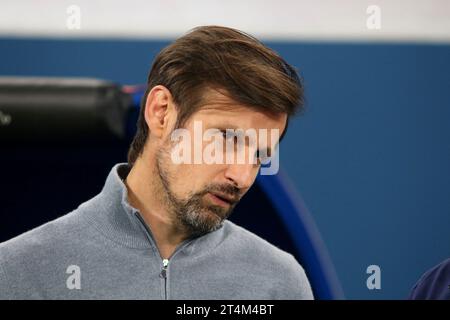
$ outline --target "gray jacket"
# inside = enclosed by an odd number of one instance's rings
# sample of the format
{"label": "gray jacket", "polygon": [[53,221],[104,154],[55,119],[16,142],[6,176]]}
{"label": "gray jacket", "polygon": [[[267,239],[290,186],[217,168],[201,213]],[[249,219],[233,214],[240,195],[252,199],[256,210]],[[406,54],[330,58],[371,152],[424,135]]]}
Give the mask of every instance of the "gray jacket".
{"label": "gray jacket", "polygon": [[291,255],[279,249],[252,233],[227,220],[218,230],[181,244],[168,261],[161,259],[149,228],[145,224],[136,209],[127,202],[127,189],[121,179],[125,178],[130,168],[125,162],[113,167],[101,192],[66,215],[23,234],[0,245],[0,299],[312,299],[313,295],[307,278],[303,269]]}

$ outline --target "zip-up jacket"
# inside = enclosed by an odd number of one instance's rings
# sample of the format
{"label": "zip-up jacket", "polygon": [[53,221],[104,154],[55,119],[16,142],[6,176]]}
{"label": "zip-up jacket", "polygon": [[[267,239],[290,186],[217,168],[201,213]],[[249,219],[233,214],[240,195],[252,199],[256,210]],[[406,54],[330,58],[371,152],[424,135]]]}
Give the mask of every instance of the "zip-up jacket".
{"label": "zip-up jacket", "polygon": [[130,169],[127,163],[119,163],[112,168],[100,193],[71,212],[57,219],[0,244],[0,299],[313,299],[310,285],[303,269],[293,256],[277,248],[261,238],[228,220],[217,230],[196,238],[188,240],[179,245],[169,259],[162,259],[157,248],[150,229],[145,223],[138,211],[127,202],[127,189],[123,181]]}

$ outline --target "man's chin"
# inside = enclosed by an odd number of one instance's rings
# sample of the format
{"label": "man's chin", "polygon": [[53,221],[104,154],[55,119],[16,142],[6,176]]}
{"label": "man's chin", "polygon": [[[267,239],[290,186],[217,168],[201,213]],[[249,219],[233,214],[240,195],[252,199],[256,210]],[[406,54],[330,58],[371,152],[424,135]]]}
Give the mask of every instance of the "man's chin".
{"label": "man's chin", "polygon": [[221,213],[217,212],[217,208],[206,208],[202,210],[202,211],[199,217],[196,218],[195,221],[191,221],[188,226],[193,236],[198,236],[206,234],[215,231],[221,227],[223,223],[227,216],[227,213]]}
{"label": "man's chin", "polygon": [[226,213],[217,212],[217,210],[212,209],[214,210],[207,209],[206,211],[202,213],[204,221],[203,222],[204,224],[209,226],[211,230],[216,230],[218,226],[220,226],[223,222],[226,217]]}
{"label": "man's chin", "polygon": [[211,199],[208,198],[203,200],[203,206],[204,208],[202,213],[207,215],[211,215],[217,217],[222,221],[227,218],[229,217],[235,206],[234,204],[230,204],[216,203],[211,200]]}

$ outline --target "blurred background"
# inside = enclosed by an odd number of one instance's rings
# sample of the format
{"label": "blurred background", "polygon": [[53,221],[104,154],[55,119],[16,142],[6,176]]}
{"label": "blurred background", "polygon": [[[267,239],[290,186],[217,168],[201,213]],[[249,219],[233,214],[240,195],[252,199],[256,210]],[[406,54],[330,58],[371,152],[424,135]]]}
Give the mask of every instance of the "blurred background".
{"label": "blurred background", "polygon": [[[357,299],[404,299],[419,277],[428,269],[450,256],[450,2],[446,0],[416,1],[397,0],[291,1],[205,1],[141,1],[33,0],[11,1],[0,0],[0,77],[7,76],[0,81],[0,219],[0,241],[4,241],[73,209],[99,192],[112,165],[125,161],[128,144],[134,132],[141,87],[145,83],[153,58],[165,45],[195,26],[214,24],[237,28],[259,38],[297,68],[305,80],[307,109],[303,116],[293,119],[288,134],[280,147],[281,172],[279,177],[262,179],[237,210],[235,220],[294,255],[305,265],[318,297]],[[381,289],[369,289],[367,268],[372,264],[380,267]],[[51,77],[29,83],[15,77]]]}

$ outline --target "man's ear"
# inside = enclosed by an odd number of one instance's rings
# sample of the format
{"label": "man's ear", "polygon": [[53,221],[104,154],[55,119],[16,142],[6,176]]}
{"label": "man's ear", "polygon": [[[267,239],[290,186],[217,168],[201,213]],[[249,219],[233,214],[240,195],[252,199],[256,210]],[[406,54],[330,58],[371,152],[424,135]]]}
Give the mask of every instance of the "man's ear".
{"label": "man's ear", "polygon": [[148,124],[150,134],[159,138],[161,138],[169,132],[174,124],[176,116],[174,105],[170,91],[165,87],[161,85],[157,85],[151,89],[147,97],[144,114],[146,123]]}

